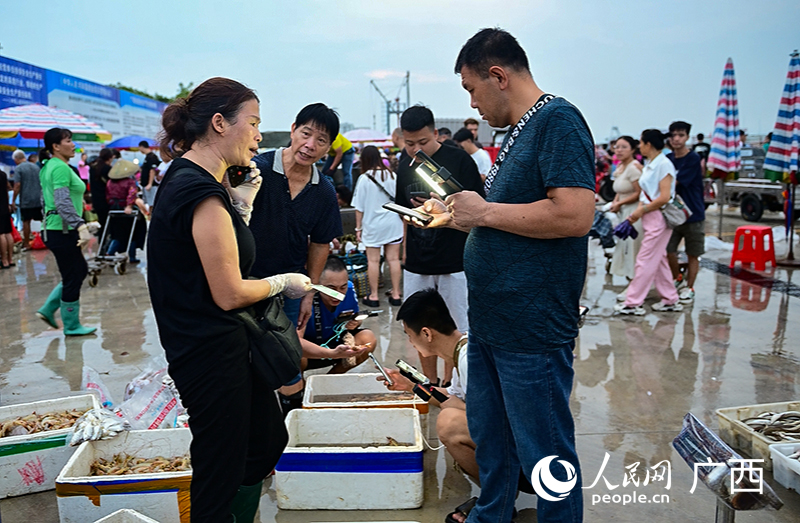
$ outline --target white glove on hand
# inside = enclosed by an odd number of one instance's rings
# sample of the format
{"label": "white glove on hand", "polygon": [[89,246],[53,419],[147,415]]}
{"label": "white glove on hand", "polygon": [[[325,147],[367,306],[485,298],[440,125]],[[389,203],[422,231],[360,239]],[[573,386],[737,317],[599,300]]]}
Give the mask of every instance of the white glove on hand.
{"label": "white glove on hand", "polygon": [[261,186],[263,180],[260,175],[260,171],[256,166],[255,162],[251,161],[249,166],[251,171],[248,179],[236,188],[232,188],[229,184],[225,186],[231,198],[234,207],[248,226],[253,208],[252,204]]}
{"label": "white glove on hand", "polygon": [[309,277],[305,275],[297,273],[284,273],[264,278],[264,280],[270,283],[271,288],[270,297],[281,293],[289,299],[297,299],[303,297],[311,291],[311,281]]}
{"label": "white glove on hand", "polygon": [[85,223],[79,226],[77,230],[79,234],[79,239],[76,245],[82,249],[86,247],[86,246],[93,237],[93,235]]}

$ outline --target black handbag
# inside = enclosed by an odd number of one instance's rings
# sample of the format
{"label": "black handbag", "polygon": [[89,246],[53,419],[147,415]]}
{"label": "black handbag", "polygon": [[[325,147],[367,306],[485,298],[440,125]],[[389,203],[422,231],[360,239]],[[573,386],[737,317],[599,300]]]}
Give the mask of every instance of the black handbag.
{"label": "black handbag", "polygon": [[257,303],[249,308],[237,311],[236,314],[245,325],[250,343],[251,362],[257,374],[274,390],[289,382],[300,373],[302,349],[295,326],[283,311],[283,299],[277,296]]}

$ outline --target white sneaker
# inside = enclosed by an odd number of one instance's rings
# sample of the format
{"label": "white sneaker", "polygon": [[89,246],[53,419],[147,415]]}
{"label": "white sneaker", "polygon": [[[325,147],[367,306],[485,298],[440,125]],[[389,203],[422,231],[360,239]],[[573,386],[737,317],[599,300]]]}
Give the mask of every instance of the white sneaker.
{"label": "white sneaker", "polygon": [[683,304],[689,304],[693,303],[695,295],[694,289],[687,286],[679,290],[679,302]]}
{"label": "white sneaker", "polygon": [[617,294],[616,299],[619,302],[624,302],[627,298],[627,289],[621,292],[622,293]]}
{"label": "white sneaker", "polygon": [[678,302],[671,304],[666,304],[663,302],[659,302],[651,306],[652,310],[659,312],[679,312],[683,310],[683,306]]}
{"label": "white sneaker", "polygon": [[646,310],[640,306],[633,307],[627,306],[623,303],[621,303],[614,306],[614,311],[619,314],[630,315],[642,316],[646,314]]}
{"label": "white sneaker", "polygon": [[688,286],[685,279],[680,279],[682,280],[674,280],[674,284],[676,288],[676,290],[680,291],[680,290],[688,287]]}

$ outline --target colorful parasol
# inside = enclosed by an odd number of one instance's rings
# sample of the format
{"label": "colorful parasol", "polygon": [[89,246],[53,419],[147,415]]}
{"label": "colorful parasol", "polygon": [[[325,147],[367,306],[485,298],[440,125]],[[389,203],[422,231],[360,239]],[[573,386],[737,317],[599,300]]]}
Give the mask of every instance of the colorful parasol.
{"label": "colorful parasol", "polygon": [[725,66],[717,107],[716,118],[708,161],[708,167],[712,172],[712,178],[726,178],[729,173],[739,172],[741,165],[741,156],[739,134],[739,125],[737,92],[732,59],[729,58]]}
{"label": "colorful parasol", "polygon": [[111,140],[111,134],[97,124],[80,115],[65,110],[38,104],[10,107],[0,111],[0,138],[12,138],[19,135],[23,138],[42,139],[46,131],[55,127],[65,128],[72,131],[74,140],[94,142]]}
{"label": "colorful parasol", "polygon": [[717,197],[719,210],[718,229],[718,237],[722,239],[722,228],[724,201],[724,181],[730,174],[737,173],[741,168],[741,148],[739,134],[738,101],[734,71],[732,59],[728,58],[724,70],[717,107],[716,118],[707,165],[712,177],[718,180]]}
{"label": "colorful parasol", "polygon": [[785,265],[797,265],[794,260],[793,243],[796,188],[800,175],[798,171],[800,147],[800,54],[796,49],[791,55],[790,62],[785,85],[780,102],[777,119],[765,160],[764,167],[766,174],[771,174],[788,184],[785,194],[784,210],[786,218],[786,229],[789,240],[789,252],[786,259],[777,263]]}
{"label": "colorful parasol", "polygon": [[119,138],[105,145],[105,147],[112,149],[127,150],[138,151],[140,142],[144,141],[148,142],[150,148],[157,147],[158,143],[156,140],[137,135],[132,135]]}
{"label": "colorful parasol", "polygon": [[384,133],[383,132],[365,128],[361,128],[357,129],[354,129],[344,133],[344,137],[348,139],[351,142],[385,142],[391,140],[391,136]]}

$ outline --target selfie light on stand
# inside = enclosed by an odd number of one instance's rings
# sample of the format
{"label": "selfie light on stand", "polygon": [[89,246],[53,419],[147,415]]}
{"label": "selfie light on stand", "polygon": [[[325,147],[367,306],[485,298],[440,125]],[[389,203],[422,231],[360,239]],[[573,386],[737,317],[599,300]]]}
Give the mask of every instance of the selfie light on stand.
{"label": "selfie light on stand", "polygon": [[420,149],[415,155],[414,159],[420,163],[416,170],[417,174],[440,196],[443,197],[456,192],[462,191],[463,187],[459,183],[447,169],[439,165]]}

